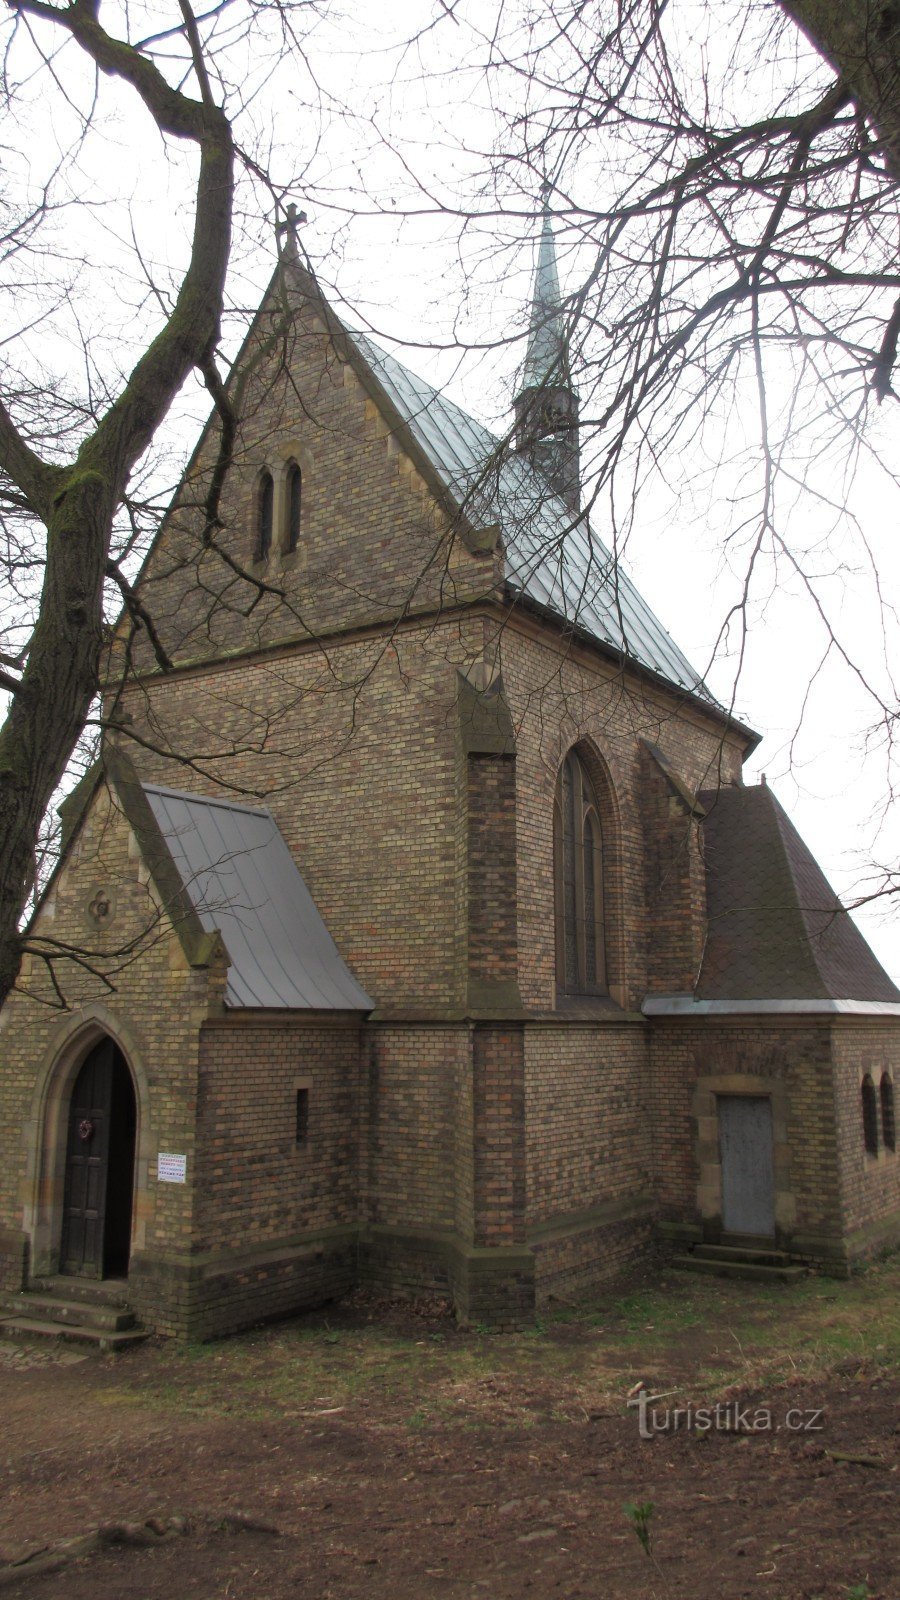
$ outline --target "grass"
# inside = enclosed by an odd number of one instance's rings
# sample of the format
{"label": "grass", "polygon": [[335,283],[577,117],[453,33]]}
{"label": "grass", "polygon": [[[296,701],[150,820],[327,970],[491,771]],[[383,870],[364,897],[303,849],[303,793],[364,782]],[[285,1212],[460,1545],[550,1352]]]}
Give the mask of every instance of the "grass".
{"label": "grass", "polygon": [[477,1417],[496,1426],[533,1426],[537,1420],[581,1415],[600,1404],[622,1405],[633,1382],[662,1380],[697,1398],[817,1376],[850,1362],[887,1368],[900,1362],[900,1263],[896,1258],[842,1282],[813,1276],[795,1285],[753,1285],[671,1274],[648,1286],[544,1311],[535,1327],[517,1334],[457,1330],[449,1320],[438,1325],[398,1317],[362,1322],[359,1310],[336,1308],[214,1344],[157,1347],[131,1378],[128,1367],[108,1391],[110,1399],[204,1415],[305,1416],[372,1405],[389,1405],[414,1431],[436,1426],[470,1426]]}

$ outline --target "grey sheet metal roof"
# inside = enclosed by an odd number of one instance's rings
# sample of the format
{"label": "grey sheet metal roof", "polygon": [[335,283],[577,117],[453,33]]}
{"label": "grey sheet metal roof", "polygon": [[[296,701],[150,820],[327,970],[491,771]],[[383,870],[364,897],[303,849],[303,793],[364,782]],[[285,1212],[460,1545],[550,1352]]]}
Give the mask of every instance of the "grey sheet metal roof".
{"label": "grey sheet metal roof", "polygon": [[505,547],[507,585],[513,594],[534,604],[668,681],[714,705],[718,704],[584,516],[574,526],[571,512],[526,459],[502,448],[499,440],[477,421],[361,333],[350,332],[351,339],[421,450],[425,452],[442,482],[476,528],[499,524]]}
{"label": "grey sheet metal roof", "polygon": [[190,899],[206,931],[219,930],[230,957],[225,1003],[240,1008],[371,1010],[374,1004],[345,965],[318,911],[272,815],[266,810],[146,784],[141,785]]}

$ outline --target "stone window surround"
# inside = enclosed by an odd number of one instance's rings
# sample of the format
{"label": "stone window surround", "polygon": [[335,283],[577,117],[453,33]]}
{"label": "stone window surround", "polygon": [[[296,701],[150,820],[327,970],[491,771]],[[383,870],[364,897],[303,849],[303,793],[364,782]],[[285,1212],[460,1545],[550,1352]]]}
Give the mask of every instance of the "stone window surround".
{"label": "stone window surround", "polygon": [[722,1229],[722,1176],[719,1134],[718,1099],[730,1096],[756,1096],[770,1099],[772,1111],[774,1188],[776,1238],[791,1231],[796,1221],[796,1202],[790,1186],[790,1151],[788,1137],[788,1093],[785,1084],[779,1080],[757,1075],[733,1073],[699,1077],[694,1086],[691,1109],[698,1174],[697,1207],[700,1220],[711,1233]]}
{"label": "stone window surround", "polygon": [[[868,1164],[885,1160],[897,1160],[894,1085],[893,1074],[886,1068],[869,1067],[860,1073],[860,1095],[862,1095],[862,1085],[868,1077],[873,1086],[875,1098],[875,1123],[877,1134],[877,1149],[871,1150],[864,1145],[864,1158]],[[886,1082],[889,1086],[889,1093],[891,1112],[890,1132],[893,1141],[889,1143],[886,1136],[888,1127],[885,1115],[885,1095],[883,1086]]]}
{"label": "stone window surround", "polygon": [[[254,554],[253,565],[260,568],[277,559],[285,566],[296,564],[304,549],[302,521],[300,537],[294,549],[290,548],[288,477],[290,466],[295,463],[300,469],[302,480],[302,495],[305,499],[312,466],[312,457],[308,447],[296,438],[289,438],[272,447],[259,465],[254,483],[253,504],[254,509],[253,546]],[[266,557],[259,557],[259,527],[258,523],[260,490],[263,477],[267,472],[273,480],[274,495],[271,543]],[[301,520],[303,514],[301,501]]]}
{"label": "stone window surround", "polygon": [[104,1037],[110,1037],[123,1055],[132,1077],[136,1108],[135,1167],[131,1252],[143,1249],[150,1206],[149,1175],[155,1168],[157,1142],[149,1117],[149,1084],[141,1050],[132,1032],[99,1003],[80,1008],[53,1032],[39,1069],[28,1121],[22,1132],[28,1154],[23,1191],[23,1229],[30,1242],[30,1275],[49,1276],[58,1271],[63,1218],[70,1098],[75,1081],[88,1052]]}
{"label": "stone window surround", "polygon": [[[598,805],[603,855],[603,910],[606,965],[606,996],[623,1009],[627,1009],[628,999],[624,929],[624,889],[622,875],[622,828],[617,795],[608,765],[598,746],[589,734],[581,733],[566,739],[560,749],[552,793],[550,829],[552,838],[558,785],[564,761],[572,752],[579,757],[591,782]],[[555,979],[556,1009],[565,1008],[567,1002],[591,1000],[591,996],[566,996],[558,984],[558,974]],[[554,922],[556,872],[554,851]]]}

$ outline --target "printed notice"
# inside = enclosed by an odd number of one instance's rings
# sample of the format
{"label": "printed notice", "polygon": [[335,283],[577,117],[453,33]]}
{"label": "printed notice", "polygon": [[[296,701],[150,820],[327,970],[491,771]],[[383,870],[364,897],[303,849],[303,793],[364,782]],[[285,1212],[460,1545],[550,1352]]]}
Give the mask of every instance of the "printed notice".
{"label": "printed notice", "polygon": [[182,1184],[186,1183],[186,1155],[173,1153],[159,1153],[157,1174],[159,1182],[165,1182]]}

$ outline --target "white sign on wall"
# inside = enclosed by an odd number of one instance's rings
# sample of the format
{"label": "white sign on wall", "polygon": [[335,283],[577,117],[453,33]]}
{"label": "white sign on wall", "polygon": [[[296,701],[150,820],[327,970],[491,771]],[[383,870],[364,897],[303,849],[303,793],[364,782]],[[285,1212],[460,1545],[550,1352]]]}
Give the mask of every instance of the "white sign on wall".
{"label": "white sign on wall", "polygon": [[186,1155],[173,1153],[159,1153],[158,1157],[157,1176],[159,1181],[163,1182],[184,1184],[186,1180]]}

